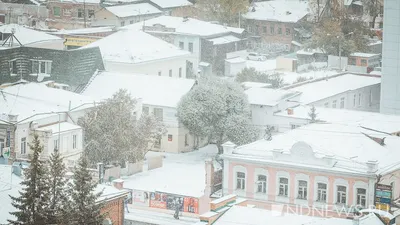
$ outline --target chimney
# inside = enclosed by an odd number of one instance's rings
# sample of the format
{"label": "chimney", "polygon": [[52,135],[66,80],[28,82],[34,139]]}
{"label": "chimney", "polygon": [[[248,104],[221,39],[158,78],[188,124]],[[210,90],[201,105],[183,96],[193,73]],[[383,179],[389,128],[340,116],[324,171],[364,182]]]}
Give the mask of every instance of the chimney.
{"label": "chimney", "polygon": [[334,165],[335,161],[335,156],[333,155],[327,155],[323,157],[323,158],[328,166],[330,166],[330,167]]}
{"label": "chimney", "polygon": [[123,186],[124,180],[120,179],[117,179],[112,181],[114,187],[120,190],[124,189],[123,188]]}
{"label": "chimney", "polygon": [[376,172],[376,171],[378,167],[378,161],[376,160],[370,160],[365,164],[367,164],[368,170],[368,172],[372,173]]}
{"label": "chimney", "polygon": [[275,159],[279,158],[282,154],[283,150],[281,149],[274,149],[272,150],[273,158],[274,159]]}
{"label": "chimney", "polygon": [[18,121],[18,115],[14,115],[10,114],[8,116],[8,121],[11,123],[17,123]]}
{"label": "chimney", "polygon": [[294,113],[294,109],[292,108],[288,108],[287,111],[288,116],[289,115],[293,115]]}
{"label": "chimney", "polygon": [[237,146],[235,144],[229,141],[227,142],[222,145],[223,149],[223,154],[231,154],[233,153],[233,149]]}

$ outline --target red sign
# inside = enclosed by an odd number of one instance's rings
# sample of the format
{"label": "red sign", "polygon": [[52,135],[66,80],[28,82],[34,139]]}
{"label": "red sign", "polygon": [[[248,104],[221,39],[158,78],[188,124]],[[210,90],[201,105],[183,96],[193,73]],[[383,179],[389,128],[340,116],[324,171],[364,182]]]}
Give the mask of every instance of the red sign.
{"label": "red sign", "polygon": [[185,197],[184,200],[184,212],[194,213],[196,214],[200,213],[198,211],[198,200],[197,198]]}
{"label": "red sign", "polygon": [[156,193],[152,192],[151,194],[150,201],[150,207],[155,208],[166,209],[167,207],[166,201],[167,199],[167,195],[165,194],[160,193]]}

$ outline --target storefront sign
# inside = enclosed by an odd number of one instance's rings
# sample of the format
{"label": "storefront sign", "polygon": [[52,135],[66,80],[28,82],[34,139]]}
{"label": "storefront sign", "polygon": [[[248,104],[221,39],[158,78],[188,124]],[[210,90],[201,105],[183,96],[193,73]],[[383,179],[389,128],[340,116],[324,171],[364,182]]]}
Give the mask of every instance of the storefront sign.
{"label": "storefront sign", "polygon": [[150,195],[150,207],[155,208],[166,209],[167,207],[167,202],[166,204],[167,199],[167,195],[162,193],[156,193],[152,192]]}
{"label": "storefront sign", "polygon": [[378,184],[376,184],[375,197],[375,205],[377,209],[388,211],[390,210],[390,206],[392,197],[392,186],[388,185]]}
{"label": "storefront sign", "polygon": [[179,207],[179,211],[181,212],[185,212],[198,214],[199,212],[198,213],[199,202],[197,198],[187,197],[176,195],[164,193],[155,192],[150,194],[150,207],[154,208],[158,208],[171,210],[175,211],[176,207]]}
{"label": "storefront sign", "polygon": [[82,47],[80,46],[85,46],[94,42],[99,39],[93,38],[86,38],[70,37],[66,37],[64,43],[65,46],[77,46]]}
{"label": "storefront sign", "polygon": [[198,199],[196,198],[185,197],[184,200],[184,212],[194,213],[196,214],[200,213],[198,211]]}

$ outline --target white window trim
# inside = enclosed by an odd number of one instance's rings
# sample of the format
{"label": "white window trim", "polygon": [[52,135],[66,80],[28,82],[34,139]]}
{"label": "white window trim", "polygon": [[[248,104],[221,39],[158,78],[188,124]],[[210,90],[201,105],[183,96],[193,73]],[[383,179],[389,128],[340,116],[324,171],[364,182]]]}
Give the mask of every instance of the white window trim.
{"label": "white window trim", "polygon": [[[233,167],[233,177],[232,184],[233,192],[239,196],[246,197],[247,190],[248,186],[247,179],[248,179],[248,175],[246,167],[239,165],[237,165]],[[245,186],[244,190],[238,189],[236,189],[237,176],[237,172],[243,172],[245,175]]]}
{"label": "white window trim", "polygon": [[369,202],[369,188],[367,183],[365,182],[360,181],[356,181],[353,186],[353,205],[357,205],[357,190],[358,188],[362,188],[366,190],[366,206],[368,206]]}
{"label": "white window trim", "polygon": [[345,186],[346,188],[346,202],[343,204],[348,205],[349,201],[349,185],[348,181],[347,181],[343,179],[335,179],[334,183],[333,204],[340,205],[342,205],[342,203],[337,203],[337,186]]}
{"label": "white window trim", "polygon": [[[308,205],[308,200],[309,200],[311,196],[310,195],[310,182],[309,175],[303,174],[296,174],[295,177],[295,194],[294,198],[295,200],[295,204],[304,205],[304,204]],[[305,199],[298,199],[298,195],[299,183],[300,180],[308,182],[307,183],[307,198]]]}
{"label": "white window trim", "polygon": [[[330,201],[329,196],[329,178],[322,176],[316,176],[314,179],[314,200],[313,198],[314,204],[319,205],[324,205],[328,203]],[[326,202],[323,202],[317,201],[318,197],[318,183],[323,183],[327,185],[326,195]]]}
{"label": "white window trim", "polygon": [[[278,171],[276,174],[276,194],[275,192],[276,197],[276,201],[279,202],[286,202],[288,203],[290,199],[291,195],[291,190],[290,188],[291,182],[289,173],[285,171]],[[279,184],[280,186],[279,179],[282,178],[287,178],[288,180],[288,196],[280,196],[279,193]]]}
{"label": "white window trim", "polygon": [[[50,70],[51,72],[52,62],[51,60],[41,60],[31,59],[32,62],[38,62],[38,73],[33,73],[33,70],[32,73],[29,74],[32,76],[36,76],[40,75],[41,76],[50,77],[50,74],[52,74],[47,72],[49,71],[48,64],[46,63],[50,63]],[[40,70],[41,72],[41,64],[39,63],[44,62],[45,62],[45,73],[41,73]]]}
{"label": "white window trim", "polygon": [[[10,76],[17,76],[18,74],[18,70],[17,73],[11,73],[12,72],[10,69],[9,73],[10,72]],[[10,63],[19,60],[17,59],[13,59],[8,61],[9,63],[9,70],[10,68]],[[18,64],[17,66],[17,71],[18,69]]]}
{"label": "white window trim", "polygon": [[[263,168],[255,168],[254,173],[254,194],[255,198],[259,199],[268,200],[269,190],[268,183],[269,185],[269,174],[268,170],[267,170]],[[258,182],[257,184],[258,179],[258,175],[265,175],[267,180],[266,181],[266,193],[263,193],[257,192],[258,188]]]}

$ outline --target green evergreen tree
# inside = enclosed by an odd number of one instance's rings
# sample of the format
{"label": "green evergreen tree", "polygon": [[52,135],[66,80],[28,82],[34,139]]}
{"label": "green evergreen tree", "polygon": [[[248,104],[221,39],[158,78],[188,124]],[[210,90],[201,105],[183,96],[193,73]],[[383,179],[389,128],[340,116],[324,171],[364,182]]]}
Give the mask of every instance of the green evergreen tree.
{"label": "green evergreen tree", "polygon": [[317,121],[317,116],[318,114],[316,113],[316,109],[314,105],[312,105],[311,109],[310,107],[310,112],[308,114],[310,118],[310,123],[316,123]]}
{"label": "green evergreen tree", "polygon": [[88,168],[88,160],[83,156],[79,159],[78,165],[75,169],[72,182],[70,182],[68,190],[70,198],[70,203],[68,207],[68,225],[96,224],[94,225],[100,224],[103,220],[103,216],[100,212],[102,205],[95,201],[100,197],[102,193],[96,193],[95,189],[97,185],[94,181],[90,172]]}
{"label": "green evergreen tree", "polygon": [[49,207],[48,224],[59,224],[65,222],[63,219],[66,213],[66,205],[69,201],[68,196],[66,192],[66,183],[67,181],[65,176],[66,170],[64,163],[59,151],[54,151],[56,152],[52,153],[49,159],[49,179],[47,179],[49,188]]}
{"label": "green evergreen tree", "polygon": [[34,134],[33,141],[29,146],[33,154],[32,154],[29,168],[24,170],[24,181],[20,182],[23,188],[19,193],[19,196],[10,196],[12,200],[12,205],[18,210],[14,212],[10,212],[10,214],[15,216],[17,220],[9,220],[10,224],[19,225],[27,225],[48,224],[47,220],[49,196],[49,188],[46,181],[47,177],[47,169],[43,162],[39,160],[40,155],[43,150],[43,145],[41,145],[38,134]]}

